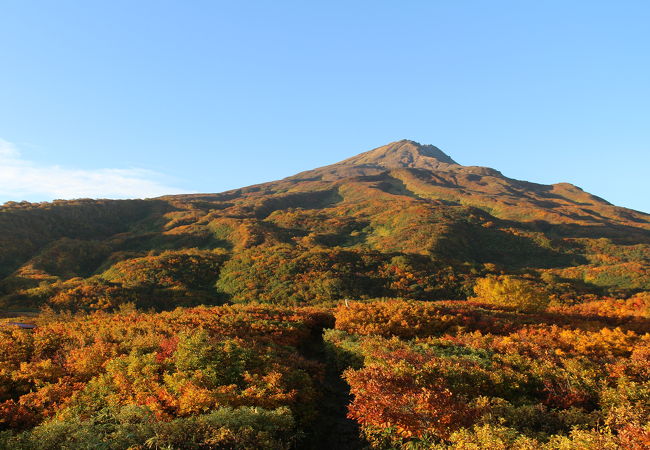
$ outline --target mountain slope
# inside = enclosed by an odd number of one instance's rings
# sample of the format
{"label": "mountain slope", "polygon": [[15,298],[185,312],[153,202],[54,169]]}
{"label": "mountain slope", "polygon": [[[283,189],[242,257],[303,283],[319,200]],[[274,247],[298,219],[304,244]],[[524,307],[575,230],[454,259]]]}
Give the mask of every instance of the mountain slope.
{"label": "mountain slope", "polygon": [[[516,180],[504,176],[498,171],[490,168],[471,166],[462,166],[434,146],[424,146],[412,141],[402,140],[361,154],[338,163],[298,174],[285,180],[289,182],[305,183],[319,181],[334,181],[362,176],[387,175],[403,188],[404,194],[424,199],[434,199],[481,208],[500,218],[522,221],[543,220],[553,223],[575,223],[583,225],[619,224],[650,229],[650,216],[636,211],[617,207],[568,183],[545,185]],[[281,186],[286,183],[269,183]]]}
{"label": "mountain slope", "polygon": [[0,212],[0,238],[5,244],[0,252],[0,288],[5,305],[18,307],[48,304],[64,308],[110,308],[125,300],[156,307],[208,302],[260,300],[277,303],[298,303],[334,300],[345,297],[397,296],[422,299],[467,297],[475,278],[490,273],[511,273],[532,278],[555,289],[560,296],[636,291],[650,288],[650,215],[616,206],[566,183],[547,186],[508,178],[494,169],[460,165],[438,148],[404,140],[371,150],[338,163],[305,172],[280,180],[221,193],[171,196],[143,201],[86,201],[6,205]]}

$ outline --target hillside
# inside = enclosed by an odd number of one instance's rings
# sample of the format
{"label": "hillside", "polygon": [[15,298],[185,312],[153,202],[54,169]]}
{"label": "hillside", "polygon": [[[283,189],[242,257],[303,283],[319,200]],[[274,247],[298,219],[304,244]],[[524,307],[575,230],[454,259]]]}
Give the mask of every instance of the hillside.
{"label": "hillside", "polygon": [[650,215],[615,206],[568,183],[543,185],[512,179],[491,168],[460,165],[436,147],[404,140],[371,150],[335,164],[308,171],[280,180],[217,194],[182,195],[131,201],[91,200],[61,201],[39,204],[9,203],[0,208],[0,305],[18,310],[48,305],[58,309],[111,309],[126,301],[160,310],[182,305],[259,301],[283,304],[325,303],[347,298],[399,297],[424,300],[468,298],[475,280],[490,274],[514,274],[548,289],[559,303],[605,295],[624,297],[650,288]]}
{"label": "hillside", "polygon": [[218,194],[171,196],[146,200],[86,200],[5,204],[0,211],[0,449],[143,449],[147,448],[318,449],[650,449],[650,216],[610,204],[569,184],[546,186],[507,178],[494,169],[462,166],[436,148],[402,140],[328,166],[276,181]]}

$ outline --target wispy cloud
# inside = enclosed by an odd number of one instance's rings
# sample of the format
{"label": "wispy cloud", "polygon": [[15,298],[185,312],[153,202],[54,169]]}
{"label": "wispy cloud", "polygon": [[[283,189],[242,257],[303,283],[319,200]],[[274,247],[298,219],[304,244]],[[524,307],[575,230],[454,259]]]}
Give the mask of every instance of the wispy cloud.
{"label": "wispy cloud", "polygon": [[40,165],[23,157],[18,148],[10,142],[0,139],[0,199],[9,200],[37,199],[41,200],[87,198],[145,198],[184,192],[179,189],[167,185],[163,176],[157,172],[141,169],[102,169],[86,170],[62,167],[57,165],[49,166]]}

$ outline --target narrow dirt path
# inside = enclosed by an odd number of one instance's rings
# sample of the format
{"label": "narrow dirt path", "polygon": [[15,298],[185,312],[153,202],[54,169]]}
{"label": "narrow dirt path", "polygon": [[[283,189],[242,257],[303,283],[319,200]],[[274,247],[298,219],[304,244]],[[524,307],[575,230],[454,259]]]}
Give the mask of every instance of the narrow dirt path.
{"label": "narrow dirt path", "polygon": [[360,437],[359,429],[356,422],[347,418],[347,407],[351,400],[348,386],[342,378],[340,373],[332,363],[328,360],[322,335],[322,329],[318,334],[314,333],[309,343],[304,349],[304,355],[309,358],[323,363],[326,368],[325,376],[322,385],[323,396],[319,405],[319,415],[315,422],[314,428],[304,448],[318,450],[355,450],[364,449],[368,447]]}

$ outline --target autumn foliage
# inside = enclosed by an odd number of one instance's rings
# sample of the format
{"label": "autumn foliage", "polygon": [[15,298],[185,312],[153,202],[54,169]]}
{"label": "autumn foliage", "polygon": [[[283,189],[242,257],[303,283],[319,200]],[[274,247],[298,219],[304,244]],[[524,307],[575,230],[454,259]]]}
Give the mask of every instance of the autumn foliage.
{"label": "autumn foliage", "polygon": [[[650,435],[650,398],[648,394],[650,371],[650,323],[627,315],[629,322],[621,321],[618,326],[610,326],[607,317],[576,313],[569,321],[566,315],[509,312],[508,321],[503,321],[502,311],[463,308],[459,305],[394,301],[340,306],[336,313],[336,330],[326,332],[326,341],[331,354],[343,371],[354,398],[349,408],[349,416],[360,424],[362,432],[374,448],[584,448],[643,448]],[[473,314],[479,311],[486,320],[480,321]]]}
{"label": "autumn foliage", "polygon": [[182,446],[189,431],[196,446],[247,446],[284,448],[300,437],[301,429],[313,421],[322,366],[299,355],[297,348],[316,328],[328,323],[328,314],[314,310],[300,311],[259,306],[184,309],[158,314],[130,313],[44,318],[32,333],[6,326],[0,329],[0,426],[15,433],[2,435],[11,448],[44,448],[106,446],[119,435],[126,447],[150,440],[160,446]]}
{"label": "autumn foliage", "polygon": [[505,275],[504,276],[496,277],[491,276],[477,279],[474,288],[474,292],[476,296],[474,300],[498,307],[510,308],[517,311],[533,312],[545,310],[551,300],[542,286],[536,285],[528,281]]}

